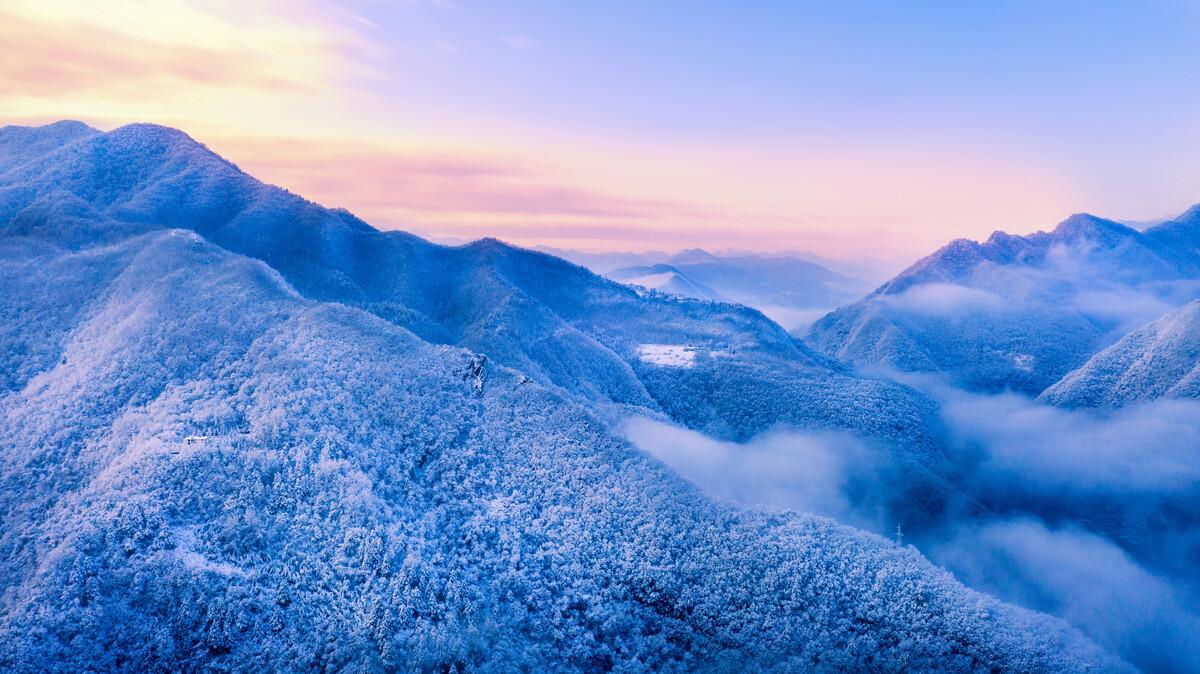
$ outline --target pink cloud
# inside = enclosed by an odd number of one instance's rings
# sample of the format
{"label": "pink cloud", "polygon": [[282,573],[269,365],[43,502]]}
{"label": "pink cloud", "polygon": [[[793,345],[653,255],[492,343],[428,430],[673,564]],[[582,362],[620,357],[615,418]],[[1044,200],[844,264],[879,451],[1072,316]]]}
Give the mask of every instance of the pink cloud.
{"label": "pink cloud", "polygon": [[402,151],[363,145],[349,146],[330,143],[277,139],[229,140],[218,147],[255,174],[332,205],[343,205],[364,213],[401,211],[419,217],[426,214],[440,220],[472,217],[476,220],[518,216],[613,220],[649,221],[672,215],[685,215],[693,208],[686,204],[620,196],[565,184],[533,166],[515,160]]}

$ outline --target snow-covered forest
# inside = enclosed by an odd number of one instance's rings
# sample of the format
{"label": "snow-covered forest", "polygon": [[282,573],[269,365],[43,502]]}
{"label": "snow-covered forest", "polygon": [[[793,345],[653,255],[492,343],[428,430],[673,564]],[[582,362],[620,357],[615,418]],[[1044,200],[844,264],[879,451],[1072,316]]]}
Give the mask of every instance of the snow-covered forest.
{"label": "snow-covered forest", "polygon": [[[555,257],[488,239],[453,248],[371,225],[256,180],[177,129],[137,124],[102,133],[78,122],[0,129],[0,663],[4,671],[1094,671],[1187,671],[1199,663],[1200,445],[1196,354],[1200,352],[1200,210],[1142,232],[1097,217],[1074,216],[1049,233],[952,243],[798,337],[749,307],[622,284]],[[1088,583],[1116,588],[1102,595],[1084,593]]]}

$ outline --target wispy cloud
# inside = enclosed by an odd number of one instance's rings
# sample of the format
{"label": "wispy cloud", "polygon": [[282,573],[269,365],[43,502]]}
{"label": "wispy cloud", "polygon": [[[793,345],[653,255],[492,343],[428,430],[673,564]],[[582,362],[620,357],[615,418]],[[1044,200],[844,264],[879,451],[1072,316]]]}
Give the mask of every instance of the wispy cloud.
{"label": "wispy cloud", "polygon": [[1112,412],[1066,410],[1037,403],[1015,394],[984,395],[945,391],[942,395],[946,417],[964,444],[986,446],[990,456],[980,467],[980,477],[990,482],[1003,482],[1014,491],[1033,488],[1065,494],[1071,492],[1130,494],[1139,492],[1164,493],[1193,488],[1200,483],[1200,402],[1180,400],[1161,400]]}
{"label": "wispy cloud", "polygon": [[1142,567],[1124,551],[1103,537],[1072,527],[1053,528],[1035,519],[1021,518],[975,526],[963,526],[952,539],[938,544],[933,551],[934,559],[951,567],[963,580],[1000,598],[1064,617],[1102,643],[1117,650],[1147,671],[1175,672],[1194,671],[1200,664],[1200,617],[1172,582]]}
{"label": "wispy cloud", "polygon": [[[868,528],[877,528],[882,510],[879,500],[848,497],[849,492],[864,493],[879,492],[886,459],[864,441],[848,433],[780,431],[763,435],[745,443],[719,441],[694,431],[644,417],[633,417],[624,422],[622,429],[627,438],[642,450],[656,457],[712,495],[728,502],[771,509],[811,512]],[[862,489],[868,483],[872,489]]]}
{"label": "wispy cloud", "polygon": [[532,234],[534,229],[557,236],[576,228],[589,236],[612,235],[627,227],[630,236],[654,221],[701,220],[710,214],[692,204],[612,194],[575,185],[556,176],[552,168],[522,157],[417,149],[401,149],[375,144],[259,137],[219,139],[209,144],[256,175],[332,206],[347,206],[376,225],[387,228],[416,227],[467,236],[487,234],[501,222],[509,232]]}
{"label": "wispy cloud", "polygon": [[928,283],[914,286],[898,294],[885,297],[886,304],[896,309],[920,315],[948,317],[974,313],[993,313],[1003,310],[1005,306],[1005,299],[993,292],[960,285],[944,283]]}
{"label": "wispy cloud", "polygon": [[350,128],[348,109],[361,107],[358,93],[380,77],[376,62],[378,45],[365,35],[372,29],[348,15],[302,2],[279,4],[273,0],[196,2],[175,0],[147,3],[123,0],[90,5],[52,0],[16,0],[0,5],[0,42],[5,48],[0,63],[0,114],[5,122],[36,123],[65,118],[82,119],[102,128],[144,120],[178,126],[196,134],[280,132],[305,133],[318,119],[324,127]]}
{"label": "wispy cloud", "polygon": [[[1190,560],[1200,545],[1194,507],[1200,485],[1200,402],[1163,400],[1110,412],[1056,409],[1013,394],[988,395],[962,391],[937,378],[906,376],[905,380],[935,397],[943,406],[948,455],[965,470],[957,484],[963,491],[935,524],[904,528],[925,553],[973,586],[1022,605],[1064,617],[1105,646],[1114,649],[1148,671],[1193,672],[1200,661],[1200,605],[1195,601],[1199,578]],[[878,531],[881,508],[900,483],[886,479],[892,458],[887,448],[868,445],[850,435],[778,430],[743,443],[724,442],[669,424],[638,418],[625,421],[624,432],[635,445],[658,458],[714,496],[739,504],[810,511]]]}
{"label": "wispy cloud", "polygon": [[0,38],[6,55],[0,61],[0,84],[7,93],[46,96],[83,91],[115,98],[151,94],[152,100],[170,92],[191,93],[198,87],[276,91],[287,89],[319,89],[330,69],[329,56],[337,49],[324,33],[295,24],[257,23],[252,9],[226,15],[183,2],[145,3],[105,3],[103,10],[80,11],[78,7],[58,2],[24,3],[17,1],[0,9]]}

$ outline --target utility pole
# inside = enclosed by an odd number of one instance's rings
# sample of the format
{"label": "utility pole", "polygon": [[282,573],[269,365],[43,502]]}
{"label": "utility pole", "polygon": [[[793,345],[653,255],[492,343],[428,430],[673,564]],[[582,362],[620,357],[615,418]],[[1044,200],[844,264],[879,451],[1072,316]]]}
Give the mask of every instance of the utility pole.
{"label": "utility pole", "polygon": [[895,533],[895,541],[897,546],[903,546],[902,542],[904,535],[902,532],[901,526],[898,522]]}

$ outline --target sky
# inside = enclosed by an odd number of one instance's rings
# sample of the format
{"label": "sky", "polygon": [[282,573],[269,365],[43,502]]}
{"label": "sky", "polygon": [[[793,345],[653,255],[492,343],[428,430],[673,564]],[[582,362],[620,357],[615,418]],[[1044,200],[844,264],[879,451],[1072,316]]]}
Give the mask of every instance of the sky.
{"label": "sky", "polygon": [[771,251],[803,250],[834,257],[904,258],[925,254],[954,237],[983,238],[996,228],[1019,234],[1048,228],[1072,213],[1085,211],[1119,219],[1148,220],[1181,212],[1200,197],[1200,0],[1020,2],[565,2],[446,0],[189,2],[7,0],[0,9],[0,123],[34,124],[72,117],[106,129],[141,120],[179,127],[252,174],[328,205],[346,207],[381,229],[402,229],[448,241],[493,236],[517,243],[594,250],[674,250],[690,247]]}

